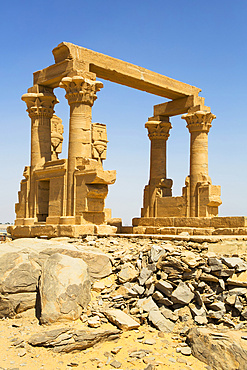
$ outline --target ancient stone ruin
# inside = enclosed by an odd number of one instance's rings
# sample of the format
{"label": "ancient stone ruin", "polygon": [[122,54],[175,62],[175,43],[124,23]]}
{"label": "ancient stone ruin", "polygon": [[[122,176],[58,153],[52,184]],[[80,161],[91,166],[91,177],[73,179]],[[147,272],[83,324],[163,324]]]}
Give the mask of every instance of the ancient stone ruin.
{"label": "ancient stone ruin", "polygon": [[[19,201],[16,205],[16,215],[15,226],[8,229],[14,237],[28,237],[45,235],[49,237],[62,236],[78,236],[84,234],[110,234],[115,232],[177,234],[186,231],[191,235],[198,234],[208,235],[225,233],[232,234],[246,234],[247,219],[243,217],[218,217],[218,208],[221,204],[220,193],[220,186],[213,185],[208,173],[208,134],[215,116],[204,103],[204,98],[199,96],[200,89],[123,61],[68,43],[61,43],[53,51],[55,64],[34,73],[34,84],[22,98],[27,106],[27,111],[31,120],[31,164],[25,168],[19,194]],[[95,78],[101,78],[166,98],[168,102],[154,106],[154,112],[145,125],[151,142],[150,167],[150,179],[144,190],[144,200],[140,218],[133,219],[133,227],[126,229],[112,220],[110,210],[104,207],[109,185],[114,184],[116,177],[116,171],[104,171],[102,163],[106,157],[107,143],[106,125],[99,123],[92,123],[92,107],[103,84]],[[190,136],[190,172],[185,181],[185,186],[182,190],[182,196],[172,197],[172,180],[166,177],[166,145],[171,127],[170,118],[179,114],[186,121]],[[63,126],[60,118],[55,115],[54,108],[58,101],[52,90],[58,87],[65,89],[70,110],[68,159],[59,159],[63,141]]]}

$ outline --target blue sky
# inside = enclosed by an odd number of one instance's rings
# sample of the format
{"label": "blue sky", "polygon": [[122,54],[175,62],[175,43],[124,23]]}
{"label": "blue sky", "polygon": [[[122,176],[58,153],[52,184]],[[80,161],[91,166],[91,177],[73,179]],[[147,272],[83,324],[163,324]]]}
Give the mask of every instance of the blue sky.
{"label": "blue sky", "polygon": [[[0,154],[0,222],[14,221],[14,207],[24,166],[30,164],[30,120],[25,110],[25,104],[20,98],[32,84],[32,73],[54,63],[52,49],[64,40],[138,65],[201,88],[206,103],[217,117],[209,134],[209,174],[214,185],[221,185],[223,203],[220,209],[220,215],[247,215],[247,200],[246,196],[247,172],[246,158],[247,146],[246,106],[247,60],[247,1],[211,0],[206,1],[194,0],[119,1],[115,0],[75,1],[19,1],[15,0],[10,2],[3,2],[0,9],[1,56],[0,61],[1,93],[0,102],[1,110],[0,121],[1,133]],[[130,224],[133,217],[139,217],[142,204],[143,188],[147,184],[149,175],[149,141],[144,124],[153,113],[153,105],[166,101],[159,97],[108,82],[103,80],[104,85],[93,108],[93,121],[107,124],[109,144],[105,169],[117,169],[117,183],[110,187],[106,205],[113,210],[113,217],[122,217],[125,224]],[[181,117],[173,117],[171,121],[173,127],[168,143],[168,177],[174,180],[173,195],[181,195],[181,190],[189,170],[189,134]],[[60,101],[56,108],[56,114],[62,118],[65,130],[65,141],[61,158],[67,157],[67,141],[69,110],[63,89],[56,89],[55,93]]]}

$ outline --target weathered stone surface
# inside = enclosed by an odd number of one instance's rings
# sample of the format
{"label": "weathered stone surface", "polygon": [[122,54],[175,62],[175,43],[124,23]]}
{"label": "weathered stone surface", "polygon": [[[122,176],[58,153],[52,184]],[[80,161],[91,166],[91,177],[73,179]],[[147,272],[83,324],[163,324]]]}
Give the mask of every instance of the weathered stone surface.
{"label": "weathered stone surface", "polygon": [[182,282],[180,282],[178,286],[173,292],[171,296],[171,300],[175,303],[188,304],[194,297],[194,293],[192,293],[190,289],[186,283]]}
{"label": "weathered stone surface", "polygon": [[153,299],[158,303],[162,305],[168,306],[172,306],[173,304],[173,302],[169,299],[166,297],[164,297],[162,293],[158,291],[156,291],[152,296]]}
{"label": "weathered stone surface", "polygon": [[82,311],[82,307],[86,307],[90,300],[90,292],[91,284],[86,263],[80,259],[78,259],[63,255],[57,253],[48,258],[44,264],[39,287],[41,303],[41,322],[44,323],[67,320],[74,320],[80,317]]}
{"label": "weathered stone surface", "polygon": [[31,308],[34,308],[36,303],[36,293],[34,292],[30,292],[28,293],[21,293],[2,295],[0,293],[0,318],[7,317],[13,317],[18,313],[20,313],[27,310]]}
{"label": "weathered stone surface", "polygon": [[203,263],[203,259],[198,255],[190,251],[183,251],[181,258],[182,261],[187,264],[190,268],[194,268],[198,266],[202,263]]}
{"label": "weathered stone surface", "polygon": [[164,306],[163,306],[159,308],[160,311],[165,318],[170,320],[174,322],[176,322],[178,319],[179,318],[177,314],[176,314],[171,310],[167,308]]}
{"label": "weathered stone surface", "polygon": [[234,370],[232,369],[246,370],[247,356],[247,347],[243,340],[241,341],[242,332],[232,331],[224,332],[224,333],[217,331],[212,331],[206,328],[192,328],[189,332],[188,337],[187,337],[192,350],[192,354],[200,360],[206,363],[212,368],[216,370]]}
{"label": "weathered stone surface", "polygon": [[150,252],[151,261],[153,262],[157,262],[160,257],[167,252],[160,246],[156,245],[152,245]]}
{"label": "weathered stone surface", "polygon": [[88,265],[88,269],[91,279],[100,279],[106,277],[112,273],[112,266],[109,257],[104,253],[93,247],[80,247],[80,245],[77,245],[76,248],[67,244],[65,245],[55,245],[51,248],[42,250],[41,256],[45,255],[49,256],[55,253],[58,253],[70,256],[70,257],[83,259],[82,260]]}
{"label": "weathered stone surface", "polygon": [[169,333],[170,332],[173,330],[175,324],[171,321],[170,320],[165,318],[159,310],[151,310],[148,317],[149,321],[159,330],[163,332]]}
{"label": "weathered stone surface", "polygon": [[126,263],[122,268],[118,275],[118,278],[121,283],[125,283],[126,282],[135,280],[138,277],[139,273],[131,263]]}
{"label": "weathered stone surface", "polygon": [[147,298],[139,299],[137,302],[137,307],[142,309],[143,311],[148,312],[152,311],[153,310],[159,310],[158,306],[155,303],[151,297]]}
{"label": "weathered stone surface", "polygon": [[145,283],[149,278],[152,274],[153,272],[152,270],[145,267],[146,268],[142,268],[140,272],[139,279],[138,277],[139,283],[141,286],[145,284]]}
{"label": "weathered stone surface", "polygon": [[103,310],[104,315],[106,316],[109,321],[116,325],[122,330],[126,331],[128,330],[137,329],[140,325],[140,323],[135,320],[124,312],[120,310],[116,309],[105,309],[107,310]]}
{"label": "weathered stone surface", "polygon": [[85,349],[91,347],[97,343],[102,342],[109,340],[113,340],[119,337],[120,331],[116,329],[117,330],[77,330],[71,329],[66,327],[48,331],[41,333],[35,334],[30,337],[28,343],[33,346],[52,347],[55,352],[71,352]]}
{"label": "weathered stone surface", "polygon": [[0,293],[14,293],[31,292],[35,292],[37,288],[38,282],[39,277],[41,272],[41,266],[36,262],[37,258],[37,255],[33,253],[28,254],[24,252],[16,252],[11,253],[7,253],[3,254],[0,258]]}
{"label": "weathered stone surface", "polygon": [[155,285],[156,289],[157,289],[164,294],[169,297],[171,296],[173,290],[173,286],[168,282],[167,281],[159,280]]}
{"label": "weathered stone surface", "polygon": [[244,287],[247,287],[247,271],[245,271],[237,274],[233,274],[230,278],[227,279],[227,283],[233,285]]}
{"label": "weathered stone surface", "polygon": [[225,265],[226,265],[230,268],[234,268],[238,271],[236,272],[246,271],[247,269],[247,263],[240,258],[238,257],[222,257],[221,259]]}

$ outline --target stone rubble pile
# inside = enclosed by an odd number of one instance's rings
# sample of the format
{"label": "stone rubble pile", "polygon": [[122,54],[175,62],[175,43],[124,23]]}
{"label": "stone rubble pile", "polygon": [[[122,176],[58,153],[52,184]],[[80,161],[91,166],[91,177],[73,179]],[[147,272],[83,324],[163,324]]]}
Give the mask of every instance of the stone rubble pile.
{"label": "stone rubble pile", "polygon": [[[171,242],[136,240],[134,244],[129,241],[129,246],[121,249],[118,240],[113,240],[103,247],[106,253],[110,255],[116,280],[113,284],[104,284],[101,280],[94,283],[93,288],[98,294],[96,301],[90,303],[88,325],[94,327],[100,326],[101,321],[106,318],[121,329],[128,324],[121,324],[121,315],[126,314],[131,316],[129,326],[131,328],[133,318],[140,324],[148,322],[161,331],[169,332],[173,330],[175,323],[193,320],[196,325],[204,325],[208,323],[222,324],[235,329],[242,327],[247,319],[247,263],[243,257],[235,256],[218,256],[213,253],[208,253],[206,243],[200,244],[189,242]],[[90,245],[100,245],[99,241],[92,240]]]}
{"label": "stone rubble pile", "polygon": [[[206,242],[199,243],[182,240],[165,241],[153,238],[126,238],[87,236],[81,240],[65,238],[56,240],[24,239],[0,244],[0,318],[15,317],[33,307],[41,325],[80,319],[83,323],[82,330],[76,330],[70,326],[54,330],[42,331],[32,335],[27,341],[31,346],[41,346],[52,348],[56,352],[69,352],[84,349],[102,341],[116,340],[121,336],[123,331],[134,330],[141,339],[142,329],[148,327],[161,335],[172,332],[178,340],[176,352],[186,356],[192,354],[216,369],[231,369],[230,360],[224,362],[224,357],[228,352],[232,362],[237,361],[241,365],[238,369],[245,369],[246,348],[247,330],[247,262],[246,245],[242,245],[244,252],[226,254],[229,247],[222,253],[213,253]],[[147,353],[133,351],[133,358],[145,357]],[[152,345],[153,337],[142,342]],[[215,346],[219,346],[215,355],[210,355]],[[116,368],[122,366],[114,362],[110,365]],[[229,346],[221,344],[228,338]],[[231,341],[233,331],[237,341]],[[103,324],[113,324],[117,329],[111,326]],[[14,345],[19,346],[18,340]],[[217,250],[217,245],[212,249]]]}

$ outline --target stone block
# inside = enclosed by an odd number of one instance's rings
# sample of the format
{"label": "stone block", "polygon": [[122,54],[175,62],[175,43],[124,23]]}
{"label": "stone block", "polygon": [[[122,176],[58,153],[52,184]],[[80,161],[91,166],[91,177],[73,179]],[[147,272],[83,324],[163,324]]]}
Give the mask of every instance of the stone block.
{"label": "stone block", "polygon": [[138,227],[133,227],[133,234],[145,234],[146,227],[142,226],[136,226]]}
{"label": "stone block", "polygon": [[58,230],[56,226],[50,225],[33,225],[35,226],[31,226],[30,235],[30,237],[35,237],[46,236],[49,238],[54,237],[58,237]]}
{"label": "stone block", "polygon": [[157,210],[156,208],[157,216],[160,217],[186,217],[186,209],[185,198],[183,197],[163,197],[161,198],[157,198],[156,202]]}
{"label": "stone block", "polygon": [[198,217],[177,217],[175,218],[174,219],[174,226],[179,227],[191,227],[200,228],[209,227],[211,226],[210,221],[211,223],[211,218],[202,217],[204,218]]}
{"label": "stone block", "polygon": [[117,233],[120,233],[121,231],[122,223],[122,219],[120,218],[108,218],[107,221],[107,225],[113,226],[117,227]]}
{"label": "stone block", "polygon": [[176,218],[172,217],[157,217],[155,218],[154,219],[154,226],[159,227],[173,227],[174,225],[174,219]]}
{"label": "stone block", "polygon": [[10,226],[7,228],[7,232],[10,233],[13,238],[27,238],[31,237],[31,227],[29,226]]}
{"label": "stone block", "polygon": [[105,213],[103,212],[83,212],[83,217],[86,222],[91,223],[98,225],[100,225],[104,223],[105,219]]}
{"label": "stone block", "polygon": [[95,228],[95,233],[101,235],[112,235],[116,233],[117,232],[117,228],[116,226],[104,225],[96,225]]}
{"label": "stone block", "polygon": [[121,229],[120,228],[122,234],[132,234],[133,232],[133,227],[129,226],[122,226]]}
{"label": "stone block", "polygon": [[195,229],[191,228],[185,227],[182,228],[178,227],[177,230],[176,234],[179,235],[181,233],[188,233],[189,235],[193,235],[193,230]]}
{"label": "stone block", "polygon": [[108,220],[112,219],[112,212],[111,208],[104,208],[105,217],[105,221],[106,219],[108,223]]}
{"label": "stone block", "polygon": [[160,234],[160,228],[158,227],[146,227],[145,234]]}
{"label": "stone block", "polygon": [[25,224],[24,223],[24,218],[16,218],[14,224],[17,226]]}
{"label": "stone block", "polygon": [[247,228],[239,228],[238,231],[238,235],[247,235]]}
{"label": "stone block", "polygon": [[71,216],[64,216],[60,217],[60,224],[65,225],[71,225],[75,224],[75,217]]}
{"label": "stone block", "polygon": [[247,227],[247,217],[243,217],[245,216],[241,217],[213,217],[211,220],[211,226],[215,228],[230,228]]}
{"label": "stone block", "polygon": [[160,229],[160,233],[164,235],[176,235],[177,231],[177,228],[173,227],[161,227]]}
{"label": "stone block", "polygon": [[[237,230],[239,229],[231,228],[218,228],[214,230],[213,229],[212,235],[234,235],[236,230]],[[236,234],[237,236],[238,234],[238,230]]]}
{"label": "stone block", "polygon": [[54,224],[56,225],[60,223],[60,216],[50,216],[46,218],[46,224]]}
{"label": "stone block", "polygon": [[155,218],[153,217],[144,217],[140,218],[133,218],[132,221],[132,225],[135,226],[154,226]]}
{"label": "stone block", "polygon": [[193,228],[193,235],[212,235],[214,229],[212,228]]}

